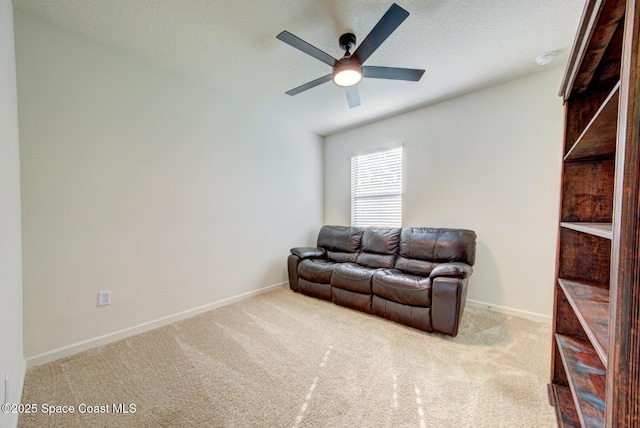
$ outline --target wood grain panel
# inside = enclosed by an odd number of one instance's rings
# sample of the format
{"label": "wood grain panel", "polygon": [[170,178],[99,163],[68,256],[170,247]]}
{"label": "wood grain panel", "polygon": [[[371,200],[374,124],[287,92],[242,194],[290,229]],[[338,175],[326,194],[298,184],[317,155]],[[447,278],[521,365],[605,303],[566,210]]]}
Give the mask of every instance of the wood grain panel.
{"label": "wood grain panel", "polygon": [[612,38],[608,48],[603,57],[594,76],[594,80],[589,84],[589,90],[595,87],[612,87],[620,78],[622,52],[624,28],[621,21],[616,30]]}
{"label": "wood grain panel", "polygon": [[556,332],[560,334],[578,337],[584,339],[588,339],[588,338],[579,320],[564,293],[560,291],[557,297],[557,311],[556,315],[557,319]]}
{"label": "wood grain panel", "polygon": [[607,397],[607,423],[616,427],[640,427],[640,261],[638,255],[640,248],[640,50],[640,6],[638,1],[628,1],[625,20],[624,51],[622,60],[620,112],[618,138],[621,150],[618,156],[616,191],[618,198],[613,232],[615,249],[613,254],[614,268],[612,272],[613,298],[615,313],[613,319],[611,343],[613,350],[608,372],[616,374],[608,379],[609,393]]}
{"label": "wood grain panel", "polygon": [[559,259],[559,277],[565,279],[592,282],[598,284],[605,285],[609,284],[610,276],[611,241],[607,239],[579,232],[561,227],[560,234]]}
{"label": "wood grain panel", "polygon": [[600,10],[598,19],[592,34],[586,51],[580,66],[580,70],[575,79],[574,83],[573,92],[580,93],[586,91],[591,82],[599,80],[596,72],[600,67],[601,61],[611,44],[611,42],[624,16],[625,10],[625,2],[619,1],[604,1],[603,6]]}
{"label": "wood grain panel", "polygon": [[562,200],[561,222],[598,222],[611,223],[613,214],[613,195],[615,171],[615,163],[613,159],[599,161],[567,163],[564,166]]}

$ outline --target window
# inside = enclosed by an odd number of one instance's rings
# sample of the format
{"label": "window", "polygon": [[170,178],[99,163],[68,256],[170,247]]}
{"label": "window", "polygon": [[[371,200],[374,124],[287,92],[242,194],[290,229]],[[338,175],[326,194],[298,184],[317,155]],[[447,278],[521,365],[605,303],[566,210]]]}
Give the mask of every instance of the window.
{"label": "window", "polygon": [[402,146],[395,149],[351,157],[351,226],[377,226],[400,227],[402,223]]}

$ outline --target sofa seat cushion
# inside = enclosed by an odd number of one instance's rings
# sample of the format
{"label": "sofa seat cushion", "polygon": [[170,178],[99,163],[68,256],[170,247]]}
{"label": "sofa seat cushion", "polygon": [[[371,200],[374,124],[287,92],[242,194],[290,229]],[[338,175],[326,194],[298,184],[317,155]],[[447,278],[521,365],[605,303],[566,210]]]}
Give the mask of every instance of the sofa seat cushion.
{"label": "sofa seat cushion", "polygon": [[331,282],[332,286],[342,289],[359,293],[371,294],[371,279],[376,271],[376,269],[366,267],[351,263],[343,263],[335,265],[331,278]]}
{"label": "sofa seat cushion", "polygon": [[298,264],[298,273],[299,277],[312,282],[329,284],[331,281],[331,276],[333,269],[336,264],[322,259],[305,259]]}
{"label": "sofa seat cushion", "polygon": [[422,307],[430,307],[431,303],[431,279],[428,277],[423,277],[404,273],[396,269],[385,269],[376,271],[372,279],[372,290],[374,294],[391,301],[407,305]]}

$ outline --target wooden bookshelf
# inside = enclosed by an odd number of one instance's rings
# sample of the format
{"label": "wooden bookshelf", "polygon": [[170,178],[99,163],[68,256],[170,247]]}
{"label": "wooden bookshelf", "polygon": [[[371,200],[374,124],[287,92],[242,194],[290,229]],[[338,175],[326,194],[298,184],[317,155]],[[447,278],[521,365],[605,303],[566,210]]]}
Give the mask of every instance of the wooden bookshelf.
{"label": "wooden bookshelf", "polygon": [[554,293],[551,378],[548,390],[550,403],[555,406],[558,425],[562,427],[597,427],[626,428],[640,427],[640,264],[638,256],[640,243],[640,0],[587,0],[560,92],[565,104],[565,133],[556,278]]}

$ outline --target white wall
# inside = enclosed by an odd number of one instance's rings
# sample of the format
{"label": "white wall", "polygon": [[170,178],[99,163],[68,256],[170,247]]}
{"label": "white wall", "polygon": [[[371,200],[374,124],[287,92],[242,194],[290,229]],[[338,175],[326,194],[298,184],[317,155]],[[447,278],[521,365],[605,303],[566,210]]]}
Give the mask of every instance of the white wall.
{"label": "white wall", "polygon": [[[16,40],[22,172],[25,354],[32,365],[137,331],[148,323],[208,305],[212,306],[286,282],[286,260],[290,246],[312,244],[322,219],[322,138],[252,110],[251,106],[154,67],[18,11],[16,15]],[[97,292],[111,289],[112,305],[97,308]]]}
{"label": "white wall", "polygon": [[[12,4],[10,0],[0,0],[0,323],[2,334],[0,340],[0,403],[20,403],[25,367],[23,355],[21,236],[19,136],[17,103],[16,68],[14,44]],[[0,411],[0,427],[17,426],[17,414],[6,414]],[[5,379],[8,379],[9,391],[5,397]]]}
{"label": "white wall", "polygon": [[395,142],[404,142],[404,179],[403,224],[409,226],[451,227],[474,229],[478,235],[475,271],[471,278],[468,299],[508,311],[535,318],[549,319],[552,309],[560,180],[563,113],[561,100],[557,95],[563,69],[556,68],[483,90],[366,126],[327,137],[325,143],[325,224],[350,224],[350,156]]}

